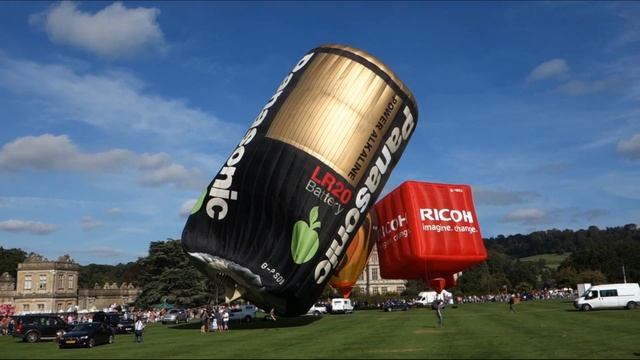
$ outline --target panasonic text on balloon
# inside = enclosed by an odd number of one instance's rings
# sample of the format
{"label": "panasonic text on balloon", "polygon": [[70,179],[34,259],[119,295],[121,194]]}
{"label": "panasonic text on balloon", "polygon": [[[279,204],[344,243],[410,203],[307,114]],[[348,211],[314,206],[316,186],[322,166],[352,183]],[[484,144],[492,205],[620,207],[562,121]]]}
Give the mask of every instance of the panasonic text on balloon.
{"label": "panasonic text on balloon", "polygon": [[236,165],[242,160],[245,152],[245,148],[254,138],[257,132],[257,128],[266,118],[270,108],[275,104],[284,90],[290,82],[294,74],[305,66],[315,53],[309,53],[302,58],[294,67],[292,71],[287,75],[279,86],[275,93],[265,105],[245,135],[226,162],[225,165],[215,179],[209,191],[209,196],[211,196],[206,205],[206,213],[211,219],[218,220],[222,220],[227,216],[229,206],[228,201],[233,200],[237,200],[238,195],[237,191],[230,190],[236,169]]}
{"label": "panasonic text on balloon", "polygon": [[362,187],[358,190],[355,201],[355,207],[350,209],[345,215],[344,224],[340,226],[336,237],[334,237],[328,249],[325,254],[325,259],[321,260],[316,266],[314,275],[317,284],[321,284],[339,263],[338,259],[346,247],[352,233],[355,231],[361,215],[365,213],[368,209],[369,202],[380,184],[383,175],[387,172],[388,168],[392,161],[392,156],[400,147],[404,141],[407,141],[413,130],[415,125],[414,119],[408,106],[405,106],[403,113],[405,119],[403,124],[392,129],[386,140],[381,152],[374,164],[370,169],[366,179]]}
{"label": "panasonic text on balloon", "polygon": [[461,222],[474,223],[473,216],[470,211],[462,210],[441,209],[437,209],[421,208],[420,211],[420,216],[422,221],[428,220],[433,221],[446,221]]}
{"label": "panasonic text on balloon", "polygon": [[377,148],[376,144],[378,141],[379,133],[383,133],[385,129],[385,125],[394,113],[394,110],[398,101],[398,97],[394,95],[385,108],[383,113],[373,129],[372,129],[367,141],[363,147],[354,164],[348,174],[349,179],[355,181],[361,169],[366,166],[367,160],[372,152],[376,152]]}

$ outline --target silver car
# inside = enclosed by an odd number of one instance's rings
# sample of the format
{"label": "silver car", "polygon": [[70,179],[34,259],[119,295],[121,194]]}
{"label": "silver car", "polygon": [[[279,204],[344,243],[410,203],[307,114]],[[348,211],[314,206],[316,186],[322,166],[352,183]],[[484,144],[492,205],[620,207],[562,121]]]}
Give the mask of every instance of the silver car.
{"label": "silver car", "polygon": [[187,314],[185,310],[183,309],[171,309],[163,316],[161,320],[162,324],[172,323],[177,324],[180,322],[187,322],[188,320]]}

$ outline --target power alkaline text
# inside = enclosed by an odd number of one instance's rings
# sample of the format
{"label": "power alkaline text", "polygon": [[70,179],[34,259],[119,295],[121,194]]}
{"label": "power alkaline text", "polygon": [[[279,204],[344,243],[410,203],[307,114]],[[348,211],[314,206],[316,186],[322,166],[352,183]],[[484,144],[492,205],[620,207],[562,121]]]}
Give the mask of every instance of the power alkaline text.
{"label": "power alkaline text", "polygon": [[328,275],[339,263],[338,259],[345,249],[351,234],[355,231],[361,215],[366,212],[373,193],[377,190],[383,176],[387,171],[389,166],[392,161],[392,156],[399,149],[403,142],[407,141],[413,130],[415,125],[413,116],[410,111],[408,106],[405,106],[403,113],[405,120],[401,127],[396,127],[392,129],[379,156],[371,168],[363,186],[356,192],[355,207],[350,209],[346,214],[343,222],[325,254],[326,258],[322,260],[316,265],[315,272],[315,279],[317,284],[322,284]]}

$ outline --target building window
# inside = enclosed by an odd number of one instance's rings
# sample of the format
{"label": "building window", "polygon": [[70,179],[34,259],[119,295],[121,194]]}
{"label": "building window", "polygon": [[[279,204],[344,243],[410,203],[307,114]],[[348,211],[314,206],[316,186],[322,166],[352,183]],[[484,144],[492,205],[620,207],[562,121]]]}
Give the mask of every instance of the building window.
{"label": "building window", "polygon": [[46,274],[40,274],[39,277],[39,289],[46,289],[46,284],[47,278]]}
{"label": "building window", "polygon": [[384,294],[387,292],[387,287],[381,287],[381,293]]}
{"label": "building window", "polygon": [[74,287],[74,277],[73,275],[69,275],[67,276],[68,282],[68,289],[73,289]]}
{"label": "building window", "polygon": [[358,281],[364,281],[365,279],[365,273],[363,272],[360,276]]}
{"label": "building window", "polygon": [[64,288],[64,274],[59,274],[58,277],[58,288],[59,290],[63,290]]}
{"label": "building window", "polygon": [[371,280],[378,280],[378,269],[376,268],[372,268],[371,271]]}
{"label": "building window", "polygon": [[402,294],[403,293],[405,289],[404,286],[397,286],[396,290],[398,294]]}
{"label": "building window", "polygon": [[58,303],[57,306],[58,313],[59,312],[63,310],[63,303]]}
{"label": "building window", "polygon": [[[24,290],[31,290],[32,288],[32,275],[25,275],[24,286]],[[27,306],[28,308],[28,305],[24,305]],[[27,309],[26,311],[28,311]]]}
{"label": "building window", "polygon": [[378,293],[378,287],[372,287],[372,294],[374,295],[378,295],[379,291]]}
{"label": "building window", "polygon": [[39,312],[44,312],[45,307],[44,304],[38,304],[37,307]]}
{"label": "building window", "polygon": [[23,311],[30,311],[30,305],[28,304],[23,304]]}

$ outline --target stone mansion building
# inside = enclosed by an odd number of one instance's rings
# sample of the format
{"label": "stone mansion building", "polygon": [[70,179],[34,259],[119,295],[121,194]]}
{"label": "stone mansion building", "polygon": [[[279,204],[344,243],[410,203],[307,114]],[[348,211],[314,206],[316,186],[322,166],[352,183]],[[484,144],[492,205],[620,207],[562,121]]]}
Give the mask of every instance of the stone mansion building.
{"label": "stone mansion building", "polygon": [[119,286],[115,283],[102,285],[96,284],[93,289],[78,289],[79,265],[72,260],[68,255],[61,256],[54,262],[32,252],[17,268],[17,279],[6,273],[0,274],[0,304],[7,304],[15,306],[15,313],[32,312],[67,312],[81,310],[93,310],[107,308],[113,304],[125,306],[135,301],[141,290],[131,284],[123,283]]}
{"label": "stone mansion building", "polygon": [[401,294],[405,289],[407,281],[398,279],[383,279],[380,275],[380,269],[377,248],[378,247],[374,246],[364,270],[353,289],[359,287],[364,294],[375,295],[389,293],[394,293]]}

